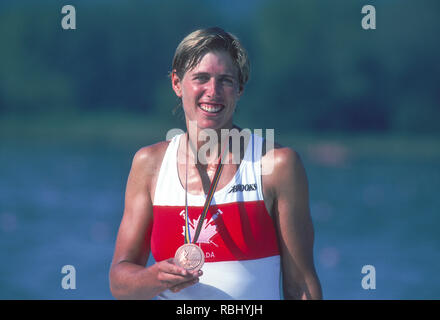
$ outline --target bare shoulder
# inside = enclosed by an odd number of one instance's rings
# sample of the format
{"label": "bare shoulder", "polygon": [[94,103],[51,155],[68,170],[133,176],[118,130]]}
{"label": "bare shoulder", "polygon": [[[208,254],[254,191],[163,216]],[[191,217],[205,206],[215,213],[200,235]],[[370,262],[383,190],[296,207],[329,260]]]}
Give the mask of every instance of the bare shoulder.
{"label": "bare shoulder", "polygon": [[307,191],[308,185],[305,169],[300,154],[295,149],[275,143],[274,147],[264,152],[262,159],[262,176],[264,194],[270,197],[271,201],[279,198],[281,194],[292,194],[295,190],[299,191],[300,190]]}
{"label": "bare shoulder", "polygon": [[146,171],[150,171],[150,169],[154,169],[158,166],[160,167],[164,155],[170,141],[162,141],[152,145],[141,147],[135,154],[133,158],[133,165],[135,165],[145,169]]}
{"label": "bare shoulder", "polygon": [[272,177],[277,180],[287,178],[296,172],[299,173],[305,170],[300,154],[293,148],[283,146],[279,144],[275,143],[273,148],[264,151],[262,158],[263,174],[267,175],[268,177]]}
{"label": "bare shoulder", "polygon": [[138,150],[135,154],[133,158],[130,176],[135,179],[139,181],[143,181],[146,185],[154,185],[155,178],[159,171],[164,155],[170,141],[162,141],[155,144],[143,147]]}

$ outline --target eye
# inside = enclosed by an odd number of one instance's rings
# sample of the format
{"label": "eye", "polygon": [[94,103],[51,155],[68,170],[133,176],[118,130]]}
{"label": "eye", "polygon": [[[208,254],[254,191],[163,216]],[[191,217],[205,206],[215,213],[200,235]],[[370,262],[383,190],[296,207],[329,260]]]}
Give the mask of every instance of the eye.
{"label": "eye", "polygon": [[195,76],[194,77],[193,79],[199,82],[205,82],[209,81],[209,76],[201,74],[200,76],[200,74]]}
{"label": "eye", "polygon": [[222,78],[221,81],[225,84],[230,86],[234,84],[234,80],[232,78],[226,77],[224,78]]}

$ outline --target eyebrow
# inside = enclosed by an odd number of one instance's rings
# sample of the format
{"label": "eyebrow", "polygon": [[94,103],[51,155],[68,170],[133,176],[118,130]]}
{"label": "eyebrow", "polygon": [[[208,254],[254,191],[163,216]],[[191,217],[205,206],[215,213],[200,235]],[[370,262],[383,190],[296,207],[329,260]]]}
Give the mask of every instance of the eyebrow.
{"label": "eyebrow", "polygon": [[[208,76],[211,74],[207,72],[197,72],[192,75],[193,77],[196,76]],[[226,77],[235,78],[234,75],[228,74],[220,74],[220,77]]]}

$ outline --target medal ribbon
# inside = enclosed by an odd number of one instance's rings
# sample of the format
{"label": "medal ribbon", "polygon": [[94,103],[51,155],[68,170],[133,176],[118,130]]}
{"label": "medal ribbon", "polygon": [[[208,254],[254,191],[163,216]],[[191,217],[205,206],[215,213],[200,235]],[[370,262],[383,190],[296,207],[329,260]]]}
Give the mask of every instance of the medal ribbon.
{"label": "medal ribbon", "polygon": [[[219,157],[219,160],[217,166],[216,171],[213,178],[204,204],[204,208],[201,215],[195,232],[193,241],[191,241],[191,236],[189,230],[188,205],[187,207],[187,167],[188,165],[186,161],[186,179],[185,184],[186,182],[185,193],[185,243],[195,243],[198,239],[204,220],[206,216],[212,200],[214,193],[219,182],[223,167],[222,159],[226,149],[226,146],[224,146],[223,150]],[[187,146],[187,151],[188,149],[189,137],[188,135]]]}

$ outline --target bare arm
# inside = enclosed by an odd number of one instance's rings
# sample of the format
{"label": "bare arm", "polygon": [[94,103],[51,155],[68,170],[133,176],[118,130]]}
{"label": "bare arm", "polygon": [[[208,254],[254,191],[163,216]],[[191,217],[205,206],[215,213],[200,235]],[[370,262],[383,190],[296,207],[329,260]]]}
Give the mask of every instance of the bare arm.
{"label": "bare arm", "polygon": [[305,170],[299,155],[294,151],[288,148],[278,148],[273,150],[275,163],[273,172],[267,180],[272,188],[273,208],[274,217],[277,227],[282,260],[283,286],[285,299],[322,299],[322,289],[314,266],[313,255],[314,233],[309,206],[308,184]]}
{"label": "bare arm", "polygon": [[113,296],[118,299],[150,299],[167,289],[176,292],[198,281],[198,275],[193,274],[173,264],[172,258],[155,264],[145,269],[150,250],[150,240],[153,218],[153,211],[151,195],[151,185],[154,181],[153,177],[157,167],[157,159],[154,147],[147,147],[138,151],[134,157],[126,188],[125,207],[116,242],[114,255],[110,271],[110,288]]}

